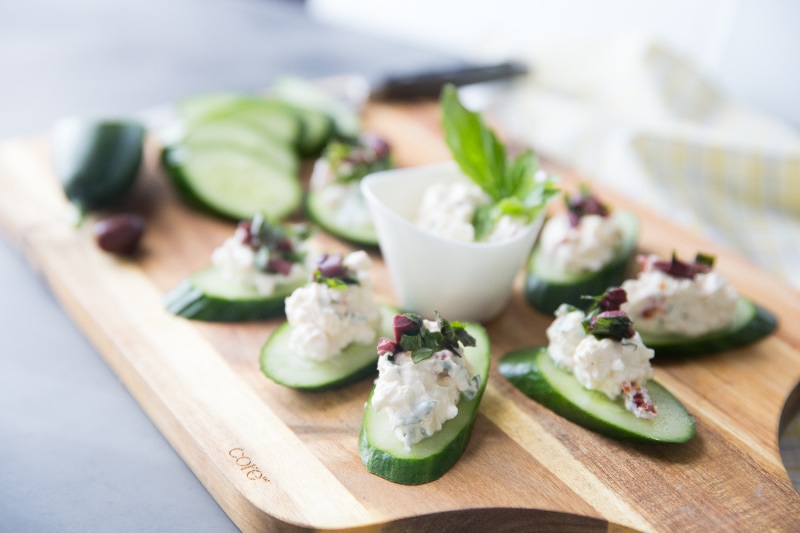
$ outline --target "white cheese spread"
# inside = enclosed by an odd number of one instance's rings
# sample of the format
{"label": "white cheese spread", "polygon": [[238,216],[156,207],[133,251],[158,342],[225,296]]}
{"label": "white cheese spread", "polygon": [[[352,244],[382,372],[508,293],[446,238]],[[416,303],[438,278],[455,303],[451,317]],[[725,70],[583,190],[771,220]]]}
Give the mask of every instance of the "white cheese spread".
{"label": "white cheese spread", "polygon": [[[548,353],[557,365],[573,373],[575,377],[585,388],[602,392],[613,399],[626,392],[626,388],[633,384],[641,385],[653,377],[653,370],[650,362],[655,352],[644,345],[639,334],[635,333],[631,338],[619,340],[608,338],[599,339],[585,331],[582,322],[585,316],[583,312],[563,304],[556,310],[556,320],[547,328],[548,346]],[[633,411],[638,417],[653,417],[654,413]]]}
{"label": "white cheese spread", "polygon": [[[475,242],[475,229],[472,222],[476,209],[490,202],[490,198],[474,183],[454,182],[456,183],[436,183],[426,189],[420,204],[415,225],[443,238],[464,242]],[[521,219],[504,215],[495,224],[494,228],[485,238],[489,243],[508,239],[520,233],[526,225]]]}
{"label": "white cheese spread", "polygon": [[[372,223],[370,212],[359,186],[359,181],[343,182],[337,182],[329,163],[324,159],[319,159],[315,162],[310,181],[310,187],[317,193],[322,205],[333,213],[335,222],[342,227],[370,227]],[[339,172],[343,175],[352,172],[352,164],[343,161],[339,166]]]}
{"label": "white cheese spread", "polygon": [[211,260],[213,267],[217,269],[224,278],[245,286],[252,287],[261,295],[268,296],[273,294],[277,286],[298,283],[302,282],[307,276],[309,271],[308,262],[314,259],[308,254],[306,264],[300,263],[293,264],[288,274],[264,272],[255,267],[255,252],[252,247],[244,243],[239,229],[236,234],[228,239],[219,247],[212,252]]}
{"label": "white cheese spread", "polygon": [[623,242],[623,232],[617,218],[613,216],[587,215],[580,217],[578,225],[572,228],[567,213],[561,213],[552,217],[543,228],[540,240],[544,255],[552,262],[555,268],[568,274],[577,274],[585,272],[596,272],[612,261],[617,254]]}
{"label": "white cheese spread", "polygon": [[367,343],[375,341],[381,318],[380,310],[372,294],[372,286],[369,275],[371,262],[365,251],[357,251],[346,256],[343,261],[343,266],[357,279],[358,283],[348,285],[344,288],[333,288],[323,283],[313,282],[295,290],[285,301],[286,318],[291,326],[290,348],[303,357],[314,360],[326,360],[338,356],[350,343]]}
{"label": "white cheese spread", "polygon": [[638,329],[646,333],[675,335],[691,337],[697,336],[729,326],[734,319],[738,297],[737,293],[720,274],[714,271],[696,274],[693,279],[675,277],[652,267],[655,255],[642,262],[645,270],[635,279],[625,281],[622,285],[628,296],[628,302],[622,305],[621,309],[627,313]]}
{"label": "white cheese spread", "polygon": [[[377,412],[385,409],[396,435],[404,444],[406,449],[411,449],[412,445],[435,434],[447,420],[453,419],[458,413],[458,403],[462,395],[467,399],[474,398],[480,387],[480,376],[473,376],[469,363],[465,358],[448,350],[442,350],[415,364],[409,353],[401,351],[393,355],[381,355],[378,362],[379,375],[375,382],[375,389],[372,396],[372,406]],[[431,331],[437,325],[426,321],[425,327]]]}

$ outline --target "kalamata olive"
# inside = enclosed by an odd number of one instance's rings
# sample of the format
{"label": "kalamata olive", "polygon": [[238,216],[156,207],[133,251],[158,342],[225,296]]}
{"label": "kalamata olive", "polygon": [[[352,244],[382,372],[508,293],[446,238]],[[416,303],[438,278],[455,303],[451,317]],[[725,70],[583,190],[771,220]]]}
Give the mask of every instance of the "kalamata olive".
{"label": "kalamata olive", "polygon": [[131,254],[136,250],[145,230],[145,222],[141,216],[130,214],[119,214],[97,221],[93,228],[97,244],[101,249],[110,253],[125,255]]}

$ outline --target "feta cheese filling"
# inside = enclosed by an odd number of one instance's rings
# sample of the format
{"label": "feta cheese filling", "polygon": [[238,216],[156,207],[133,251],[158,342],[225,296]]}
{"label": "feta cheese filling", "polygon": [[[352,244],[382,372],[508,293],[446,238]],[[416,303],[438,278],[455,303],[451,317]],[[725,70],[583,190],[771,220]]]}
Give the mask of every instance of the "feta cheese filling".
{"label": "feta cheese filling", "polygon": [[626,398],[626,408],[634,413],[637,417],[653,418],[656,412],[645,409],[637,409],[633,396],[647,392],[641,385],[653,377],[653,371],[650,361],[654,355],[654,350],[647,348],[643,343],[639,334],[635,333],[631,338],[619,340],[608,338],[599,339],[585,331],[582,321],[585,317],[585,313],[563,304],[556,310],[556,319],[547,329],[549,355],[558,366],[572,373],[583,387],[605,393],[609,398],[614,399],[622,395]]}
{"label": "feta cheese filling", "polygon": [[653,267],[657,256],[650,256],[641,261],[644,269],[636,279],[626,280],[622,285],[628,296],[628,302],[621,307],[636,324],[637,329],[647,333],[676,335],[691,337],[698,336],[729,326],[734,320],[738,297],[736,290],[728,284],[724,277],[712,270],[708,272],[696,274],[692,279],[674,277]]}
{"label": "feta cheese filling", "polygon": [[[480,376],[473,375],[471,366],[462,355],[449,350],[442,350],[434,353],[431,357],[415,363],[408,351],[381,355],[378,362],[379,375],[375,382],[375,389],[372,396],[372,406],[377,411],[385,410],[394,429],[396,437],[410,450],[413,445],[433,435],[440,430],[445,422],[456,417],[460,398],[473,399],[480,389]],[[425,321],[425,328],[435,332],[436,323]]]}
{"label": "feta cheese filling", "polygon": [[[306,254],[306,261],[302,263],[294,263],[287,274],[279,273],[265,272],[256,267],[256,252],[252,247],[245,243],[241,235],[241,229],[237,229],[236,233],[212,252],[211,259],[212,266],[218,270],[224,278],[241,285],[254,288],[261,295],[268,296],[273,294],[279,285],[288,285],[302,282],[307,276],[309,272],[310,264],[314,261],[313,254]],[[269,259],[265,256],[264,263]]]}
{"label": "feta cheese filling", "polygon": [[[437,183],[426,188],[420,204],[415,224],[419,227],[440,237],[463,242],[475,242],[475,229],[472,223],[476,209],[490,203],[490,199],[477,184],[456,181],[455,183]],[[504,214],[497,222],[492,230],[484,239],[488,242],[502,241],[513,237],[522,231],[526,225],[523,220]]]}
{"label": "feta cheese filling", "polygon": [[[329,163],[324,159],[318,159],[314,165],[310,181],[310,186],[314,191],[318,192],[321,203],[334,214],[334,219],[336,223],[344,227],[369,227],[373,224],[366,201],[361,192],[358,181],[342,182],[337,181],[337,177],[332,170]],[[342,163],[338,169],[342,172],[352,172],[352,165]]]}
{"label": "feta cheese filling", "polygon": [[291,326],[290,348],[302,357],[313,360],[327,360],[337,356],[351,343],[367,343],[375,341],[381,318],[379,306],[374,300],[369,272],[371,261],[365,251],[357,251],[349,254],[343,259],[343,266],[356,281],[341,287],[332,287],[325,283],[313,282],[295,290],[285,301],[285,310],[288,322]]}
{"label": "feta cheese filling", "polygon": [[623,243],[623,232],[617,218],[613,216],[587,215],[580,217],[577,226],[573,227],[567,213],[559,213],[551,218],[544,226],[540,239],[543,252],[558,270],[570,274],[598,271],[614,259]]}

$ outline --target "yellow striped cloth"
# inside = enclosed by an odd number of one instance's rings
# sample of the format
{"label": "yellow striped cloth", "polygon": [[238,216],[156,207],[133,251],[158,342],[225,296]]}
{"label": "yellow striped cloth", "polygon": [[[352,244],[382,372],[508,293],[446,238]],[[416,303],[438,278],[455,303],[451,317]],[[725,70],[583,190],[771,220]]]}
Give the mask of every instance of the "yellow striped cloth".
{"label": "yellow striped cloth", "polygon": [[[489,109],[513,136],[526,142],[539,151],[565,162],[583,173],[636,199],[639,203],[736,250],[800,288],[800,135],[792,128],[728,100],[694,66],[672,52],[640,38],[623,38],[540,51],[528,58],[536,75],[522,82]],[[796,487],[800,488],[800,415],[793,420],[780,439],[783,461]]]}
{"label": "yellow striped cloth", "polygon": [[800,287],[800,157],[779,156],[651,135],[639,135],[632,141],[632,147],[649,172],[644,174],[667,206],[681,206],[693,215],[692,224],[701,229],[709,236],[741,252],[765,268],[783,276],[795,286]]}

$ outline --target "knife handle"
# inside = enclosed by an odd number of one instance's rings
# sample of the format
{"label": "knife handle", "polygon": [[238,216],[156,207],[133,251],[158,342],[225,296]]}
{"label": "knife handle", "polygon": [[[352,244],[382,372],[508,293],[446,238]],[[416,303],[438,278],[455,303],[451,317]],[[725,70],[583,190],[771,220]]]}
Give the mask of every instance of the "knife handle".
{"label": "knife handle", "polygon": [[373,88],[369,98],[376,100],[407,100],[430,99],[438,98],[444,85],[452,84],[458,87],[465,85],[490,81],[509,79],[527,74],[529,69],[525,64],[513,61],[509,61],[501,63],[486,65],[459,67],[448,69],[440,69],[408,75],[401,75],[389,76]]}

